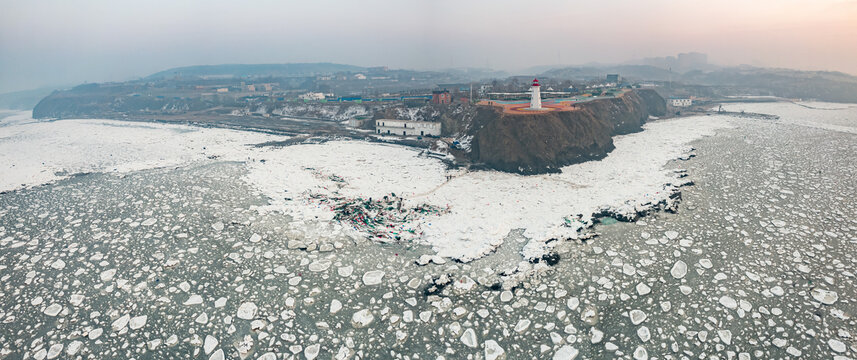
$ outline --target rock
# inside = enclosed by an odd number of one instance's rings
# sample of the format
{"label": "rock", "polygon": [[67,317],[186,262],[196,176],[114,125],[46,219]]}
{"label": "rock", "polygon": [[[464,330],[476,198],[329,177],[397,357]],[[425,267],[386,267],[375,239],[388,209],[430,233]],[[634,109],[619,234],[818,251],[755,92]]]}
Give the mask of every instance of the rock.
{"label": "rock", "polygon": [[552,359],[555,360],[572,360],[576,358],[579,353],[577,349],[572,347],[568,345],[564,345],[558,349],[554,355]]}
{"label": "rock", "polygon": [[367,326],[373,322],[374,317],[370,310],[364,309],[353,313],[351,323],[354,328],[363,328]]}
{"label": "rock", "polygon": [[670,273],[674,278],[679,279],[683,278],[687,273],[687,265],[684,261],[678,260],[673,266],[670,271]]}
{"label": "rock", "polygon": [[384,271],[376,270],[372,270],[374,271],[369,271],[364,274],[362,278],[364,284],[369,286],[376,285],[380,284],[385,273]]}
{"label": "rock", "polygon": [[485,360],[501,360],[506,358],[505,350],[501,347],[499,345],[496,341],[492,340],[486,340],[484,343],[485,356]]}
{"label": "rock", "polygon": [[256,315],[258,309],[256,305],[252,302],[244,302],[238,308],[236,316],[241,319],[252,320]]}

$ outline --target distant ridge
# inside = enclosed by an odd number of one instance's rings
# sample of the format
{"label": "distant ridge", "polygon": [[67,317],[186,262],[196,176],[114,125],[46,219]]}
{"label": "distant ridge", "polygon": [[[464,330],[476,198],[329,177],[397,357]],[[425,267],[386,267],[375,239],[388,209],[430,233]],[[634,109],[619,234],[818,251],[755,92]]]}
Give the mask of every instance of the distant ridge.
{"label": "distant ridge", "polygon": [[366,71],[364,67],[350,65],[329,63],[287,63],[285,64],[231,64],[209,65],[198,65],[172,68],[149,75],[143,79],[152,80],[170,78],[177,76],[186,77],[203,77],[208,76],[231,77],[263,77],[272,76],[276,77],[291,76],[308,76],[340,72],[353,72]]}

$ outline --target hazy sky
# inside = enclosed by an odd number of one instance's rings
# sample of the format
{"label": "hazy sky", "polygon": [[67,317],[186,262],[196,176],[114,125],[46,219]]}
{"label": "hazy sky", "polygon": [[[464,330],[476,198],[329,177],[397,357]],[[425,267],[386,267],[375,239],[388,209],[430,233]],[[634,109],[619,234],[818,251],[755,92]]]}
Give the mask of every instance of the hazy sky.
{"label": "hazy sky", "polygon": [[550,64],[617,63],[632,59],[696,51],[707,53],[711,62],[726,65],[747,64],[817,70],[837,70],[857,75],[857,0],[729,0],[707,1],[686,0],[534,1],[406,1],[332,1],[318,0],[296,1],[102,1],[0,0],[0,92],[28,89],[49,85],[130,79],[175,66],[202,64],[239,63],[331,62],[422,69],[474,66],[516,71],[530,66]]}

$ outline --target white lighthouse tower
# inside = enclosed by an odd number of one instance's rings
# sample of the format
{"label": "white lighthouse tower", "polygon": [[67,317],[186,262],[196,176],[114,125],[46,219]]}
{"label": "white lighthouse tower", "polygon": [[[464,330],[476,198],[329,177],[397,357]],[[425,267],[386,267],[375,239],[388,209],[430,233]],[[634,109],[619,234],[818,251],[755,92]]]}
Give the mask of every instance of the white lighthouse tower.
{"label": "white lighthouse tower", "polygon": [[540,85],[538,79],[534,79],[531,88],[531,100],[529,109],[534,110],[542,110],[541,102],[540,89]]}

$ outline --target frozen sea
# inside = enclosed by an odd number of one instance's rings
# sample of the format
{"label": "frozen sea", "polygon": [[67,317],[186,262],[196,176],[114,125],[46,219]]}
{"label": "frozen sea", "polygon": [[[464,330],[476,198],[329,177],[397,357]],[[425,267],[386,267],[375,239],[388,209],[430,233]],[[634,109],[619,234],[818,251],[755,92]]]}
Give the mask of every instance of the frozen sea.
{"label": "frozen sea", "polygon": [[[386,145],[337,143],[262,150],[247,145],[272,140],[266,135],[96,121],[33,123],[26,115],[14,114],[0,122],[4,193],[0,194],[0,358],[277,359],[287,358],[518,359],[630,358],[639,359],[854,359],[857,349],[857,105],[779,103],[730,105],[730,110],[777,114],[780,121],[712,116],[651,123],[645,132],[618,139],[614,159],[573,168],[565,177],[522,178],[489,172],[464,174],[449,182],[435,162]],[[415,222],[428,235],[480,238],[443,242],[436,240],[379,241],[329,217],[329,210],[300,196],[310,190],[314,194],[352,196],[400,191],[408,199],[439,205],[448,201],[451,213]],[[589,230],[598,236],[551,243],[552,265],[527,261],[526,250],[558,219],[603,203],[643,202],[677,173],[694,185],[681,187],[682,201],[676,213],[655,212],[632,223],[604,220]],[[464,214],[478,205],[510,212],[516,208],[548,219],[528,229],[528,216],[500,217],[508,226]],[[44,135],[47,128],[77,129],[84,125],[86,134],[123,132],[107,141]],[[402,184],[387,179],[386,164],[371,163],[381,155],[414,165],[393,169],[412,177]],[[652,148],[654,170],[622,157],[637,147]],[[457,247],[477,250],[476,255],[459,259],[441,254]],[[22,143],[50,144],[63,151],[21,147]],[[349,185],[331,188],[332,175],[342,176]],[[357,169],[341,165],[341,158],[364,162]],[[454,216],[465,226],[446,225],[444,216]],[[526,197],[534,191],[550,192],[550,198]],[[602,177],[616,178],[609,186],[598,186]],[[331,159],[318,154],[319,150],[335,151]],[[82,146],[88,156],[71,154]],[[303,174],[308,162],[319,165]],[[518,282],[503,282],[514,273]]]}

